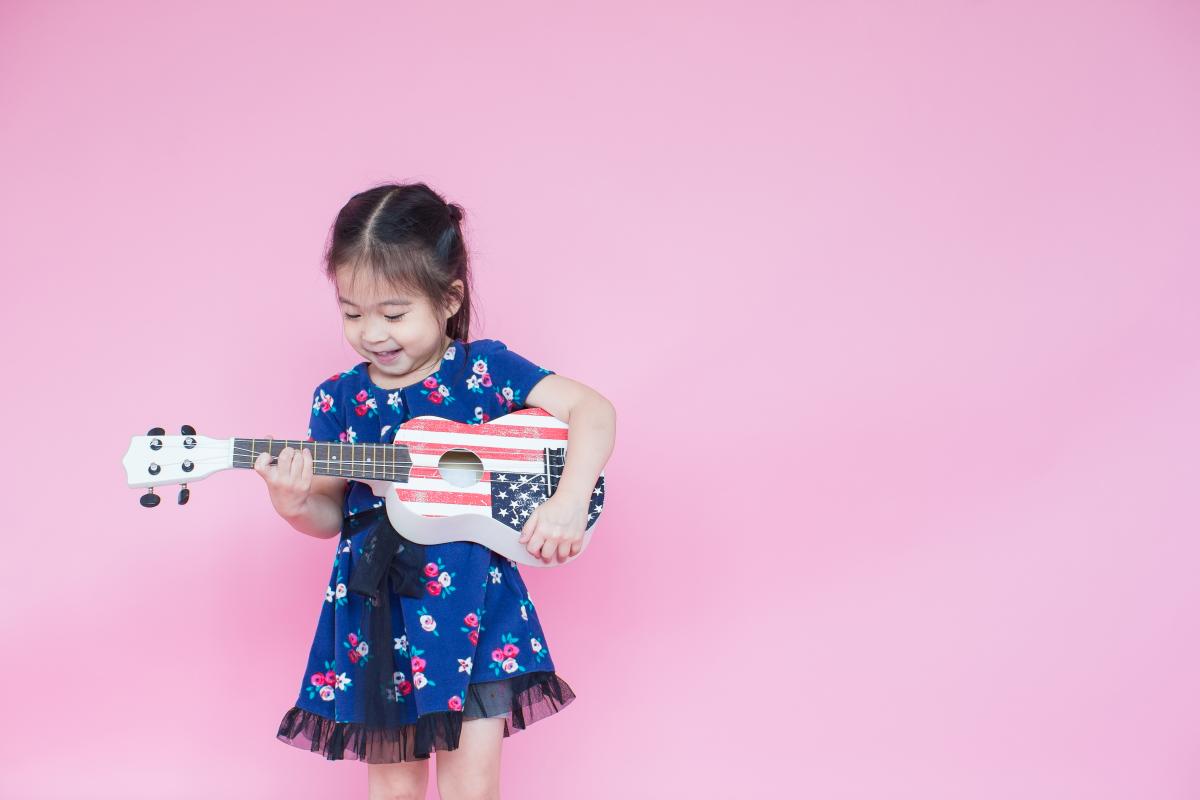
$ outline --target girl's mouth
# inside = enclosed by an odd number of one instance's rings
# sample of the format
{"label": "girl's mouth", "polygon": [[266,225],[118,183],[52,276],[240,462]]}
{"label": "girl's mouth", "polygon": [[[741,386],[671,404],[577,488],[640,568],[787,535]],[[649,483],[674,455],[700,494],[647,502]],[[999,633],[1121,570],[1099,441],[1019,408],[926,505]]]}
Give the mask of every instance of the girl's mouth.
{"label": "girl's mouth", "polygon": [[394,350],[379,352],[373,352],[377,360],[382,363],[389,363],[395,360],[399,353],[401,352],[399,348]]}

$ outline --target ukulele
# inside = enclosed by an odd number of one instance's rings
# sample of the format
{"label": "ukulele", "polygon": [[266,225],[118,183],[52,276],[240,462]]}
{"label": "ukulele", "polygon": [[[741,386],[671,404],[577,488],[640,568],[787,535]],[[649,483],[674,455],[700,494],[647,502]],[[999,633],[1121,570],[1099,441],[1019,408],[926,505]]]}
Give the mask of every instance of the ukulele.
{"label": "ukulele", "polygon": [[533,555],[518,540],[523,525],[535,508],[554,493],[565,464],[568,426],[544,409],[530,406],[480,424],[466,424],[431,415],[418,416],[399,425],[392,443],[323,442],[248,438],[215,439],[197,435],[193,426],[182,426],[180,436],[167,436],[160,427],[133,438],[123,460],[129,487],[149,487],[140,502],[145,508],[159,505],[153,486],[181,483],[178,502],[184,505],[191,495],[187,484],[228,468],[252,469],[258,454],[268,451],[274,464],[284,446],[311,451],[314,475],[342,477],[367,484],[375,496],[385,498],[386,513],[393,527],[411,541],[426,545],[471,540],[523,565],[542,567],[569,564],[588,547],[593,527],[603,510],[604,476],[602,471],[592,491],[580,552],[564,561],[547,564]]}

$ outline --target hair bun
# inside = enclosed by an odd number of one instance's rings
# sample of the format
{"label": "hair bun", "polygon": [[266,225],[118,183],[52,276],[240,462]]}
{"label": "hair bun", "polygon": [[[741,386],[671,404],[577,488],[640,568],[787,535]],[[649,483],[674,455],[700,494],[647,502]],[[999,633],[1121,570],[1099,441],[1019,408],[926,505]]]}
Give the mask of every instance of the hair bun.
{"label": "hair bun", "polygon": [[457,222],[461,220],[463,215],[461,209],[456,205],[452,203],[448,203],[447,205],[450,217],[453,221]]}

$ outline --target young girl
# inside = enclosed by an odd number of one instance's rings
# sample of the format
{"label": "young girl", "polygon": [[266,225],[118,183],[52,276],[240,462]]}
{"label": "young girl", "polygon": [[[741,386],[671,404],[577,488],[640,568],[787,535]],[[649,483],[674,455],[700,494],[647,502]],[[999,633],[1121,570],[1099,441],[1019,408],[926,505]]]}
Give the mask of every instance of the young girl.
{"label": "young girl", "polygon": [[[298,531],[322,539],[341,534],[297,703],[283,717],[277,737],[332,759],[355,758],[368,762],[369,797],[425,797],[430,752],[437,750],[437,781],[441,797],[498,797],[501,740],[564,708],[576,695],[556,672],[548,642],[516,563],[470,540],[421,547],[405,539],[391,566],[391,579],[378,595],[358,594],[352,578],[373,525],[387,524],[382,501],[362,482],[313,474],[312,450],[285,448],[273,465],[265,452],[255,462],[277,511]],[[363,361],[319,383],[313,396],[308,441],[391,442],[402,422],[426,414],[478,425],[529,405],[539,407],[569,424],[567,458],[558,488],[526,518],[518,541],[548,565],[578,554],[600,475],[614,444],[615,413],[610,402],[590,388],[532,363],[494,339],[469,340],[471,284],[461,226],[462,211],[423,184],[379,186],[352,197],[336,217],[326,258],[326,272],[336,287],[347,341]]]}

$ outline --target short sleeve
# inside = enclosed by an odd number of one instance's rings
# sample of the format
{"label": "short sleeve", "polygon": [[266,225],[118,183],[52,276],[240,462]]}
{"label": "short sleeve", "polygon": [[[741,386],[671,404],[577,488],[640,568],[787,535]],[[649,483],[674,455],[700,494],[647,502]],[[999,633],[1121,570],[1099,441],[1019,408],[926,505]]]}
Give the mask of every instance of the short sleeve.
{"label": "short sleeve", "polygon": [[336,386],[327,380],[318,386],[314,391],[309,417],[307,436],[309,441],[339,441],[344,430],[342,409],[335,400]]}
{"label": "short sleeve", "polygon": [[491,340],[489,346],[480,357],[486,360],[486,373],[490,379],[495,397],[497,416],[524,408],[529,393],[542,378],[555,373],[551,370],[538,365],[509,349],[504,343],[497,340]]}

